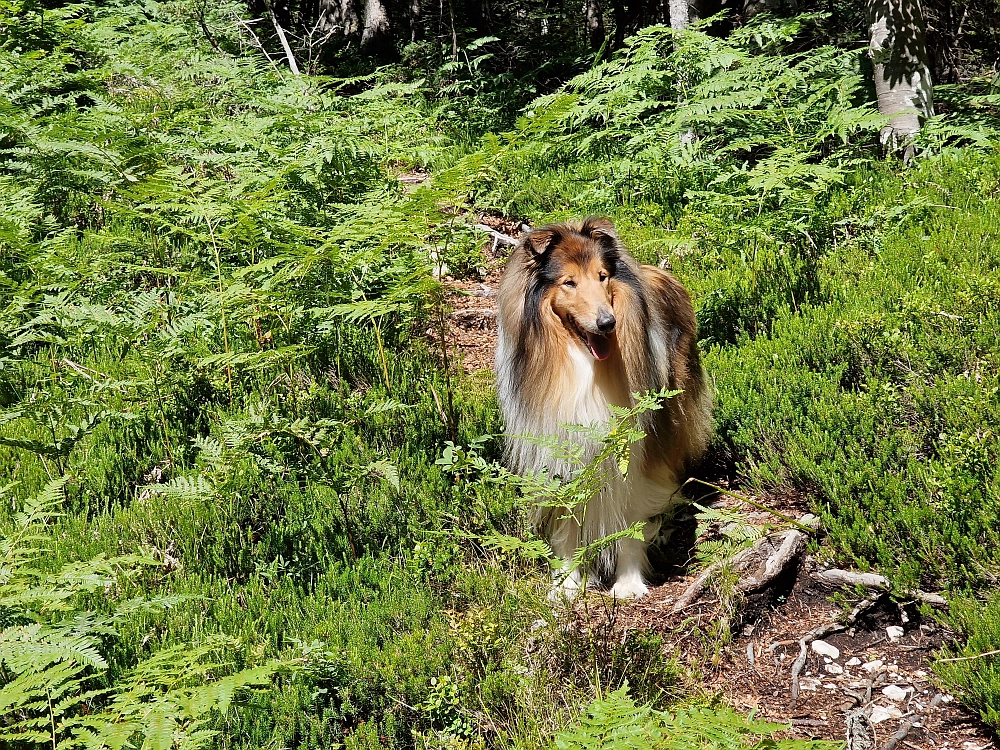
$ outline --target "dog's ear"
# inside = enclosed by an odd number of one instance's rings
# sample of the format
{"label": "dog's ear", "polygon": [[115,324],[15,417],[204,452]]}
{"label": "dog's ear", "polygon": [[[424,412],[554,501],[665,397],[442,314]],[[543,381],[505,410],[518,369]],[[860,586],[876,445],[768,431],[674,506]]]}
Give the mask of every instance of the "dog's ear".
{"label": "dog's ear", "polygon": [[581,230],[582,234],[602,243],[616,244],[619,240],[613,224],[609,219],[602,217],[592,217],[585,218]]}
{"label": "dog's ear", "polygon": [[558,230],[552,227],[543,227],[543,228],[532,230],[527,237],[526,245],[533,254],[540,257],[545,255],[554,245],[560,237]]}

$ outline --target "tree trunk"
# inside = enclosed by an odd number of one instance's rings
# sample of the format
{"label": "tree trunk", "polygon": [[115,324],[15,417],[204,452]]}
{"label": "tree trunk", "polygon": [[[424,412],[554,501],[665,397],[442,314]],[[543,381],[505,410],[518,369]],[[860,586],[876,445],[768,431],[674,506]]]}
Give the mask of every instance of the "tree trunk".
{"label": "tree trunk", "polygon": [[758,14],[765,12],[775,13],[783,8],[783,3],[779,0],[745,0],[743,4],[743,12],[742,17],[744,21],[748,21]]}
{"label": "tree trunk", "polygon": [[689,25],[689,15],[688,0],[669,0],[669,18],[671,30],[680,31],[684,30]]}
{"label": "tree trunk", "polygon": [[[870,53],[874,68],[874,80],[879,112],[891,119],[881,134],[882,143],[892,149],[908,143],[919,130],[923,119],[933,115],[932,87],[922,14],[918,0],[867,0],[870,26]],[[909,147],[904,157],[908,159],[912,152]]]}
{"label": "tree trunk", "polygon": [[[698,8],[695,0],[669,0],[669,19],[671,29],[678,32],[686,29],[691,22],[699,20]],[[680,134],[679,139],[682,144],[688,144],[695,140],[694,132],[690,128]],[[679,89],[683,90],[687,81],[687,72],[681,69],[678,73],[678,81]],[[679,90],[677,98],[678,105],[682,103],[683,98]]]}
{"label": "tree trunk", "polygon": [[584,13],[585,29],[590,45],[593,50],[598,50],[604,43],[606,37],[600,0],[584,0]]}
{"label": "tree trunk", "polygon": [[687,28],[689,24],[693,23],[700,20],[699,6],[697,0],[669,0],[669,19],[670,27],[676,31],[681,31]]}
{"label": "tree trunk", "polygon": [[337,29],[342,36],[352,36],[358,31],[360,26],[356,0],[320,0],[318,11],[319,30],[324,34]]}
{"label": "tree trunk", "polygon": [[464,22],[463,26],[474,28],[476,36],[480,36],[484,35],[485,29],[485,22],[483,5],[481,0],[465,0],[463,9],[464,13]]}
{"label": "tree trunk", "polygon": [[365,0],[363,30],[360,45],[363,51],[377,58],[381,61],[389,61],[395,59],[396,53],[389,17],[386,7],[382,0]]}
{"label": "tree trunk", "polygon": [[613,0],[613,8],[615,24],[615,30],[613,42],[613,46],[616,50],[621,47],[626,36],[635,33],[640,27],[643,15],[641,0]]}
{"label": "tree trunk", "polygon": [[409,0],[409,15],[410,37],[410,42],[416,42],[422,39],[423,35],[422,16],[422,12],[420,0]]}

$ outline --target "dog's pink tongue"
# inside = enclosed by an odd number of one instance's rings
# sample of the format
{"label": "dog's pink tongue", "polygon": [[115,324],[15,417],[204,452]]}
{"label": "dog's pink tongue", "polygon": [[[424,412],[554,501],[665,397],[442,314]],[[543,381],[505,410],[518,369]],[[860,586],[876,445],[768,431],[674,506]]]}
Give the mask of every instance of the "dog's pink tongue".
{"label": "dog's pink tongue", "polygon": [[596,359],[601,360],[607,359],[611,355],[612,343],[610,337],[589,332],[586,332],[587,342],[591,352]]}

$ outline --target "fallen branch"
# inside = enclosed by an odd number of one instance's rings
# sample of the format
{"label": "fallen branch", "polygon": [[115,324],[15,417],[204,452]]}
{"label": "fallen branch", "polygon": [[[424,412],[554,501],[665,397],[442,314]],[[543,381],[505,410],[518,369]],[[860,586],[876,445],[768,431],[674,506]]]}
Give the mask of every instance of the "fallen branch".
{"label": "fallen branch", "polygon": [[932,699],[925,710],[923,715],[914,716],[904,721],[897,732],[882,746],[881,750],[894,750],[900,741],[904,740],[915,725],[921,722],[927,712],[941,704],[944,700],[944,695],[937,693]]}
{"label": "fallen branch", "polygon": [[[850,586],[859,585],[891,593],[891,585],[885,577],[874,573],[860,573],[836,569],[814,571],[811,575],[815,580],[828,585],[841,586]],[[947,601],[941,595],[915,590],[906,593],[911,597],[929,605],[939,607],[947,607]]]}
{"label": "fallen branch", "polygon": [[727,560],[714,563],[701,572],[676,601],[671,613],[677,613],[694,603],[707,587],[713,575],[726,565],[740,575],[740,579],[736,586],[737,590],[743,593],[759,590],[767,586],[787,568],[789,564],[803,553],[809,535],[803,528],[813,530],[818,527],[819,520],[810,513],[795,521],[795,528],[762,537],[750,548],[743,550]]}
{"label": "fallen branch", "polygon": [[295,75],[300,75],[300,71],[285,33],[280,24],[272,8],[268,4],[268,10],[270,14],[272,22],[276,31],[284,51],[291,72]]}
{"label": "fallen branch", "polygon": [[484,224],[477,224],[472,225],[477,229],[489,234],[494,240],[494,242],[511,246],[516,246],[519,242],[519,240],[510,236],[499,232]]}
{"label": "fallen branch", "polygon": [[855,622],[858,616],[872,606],[875,600],[866,598],[855,607],[844,622],[833,622],[822,625],[810,631],[799,640],[799,653],[792,665],[791,676],[791,696],[793,701],[797,699],[800,693],[799,677],[807,658],[809,644],[813,641],[824,637],[832,633],[842,631]]}

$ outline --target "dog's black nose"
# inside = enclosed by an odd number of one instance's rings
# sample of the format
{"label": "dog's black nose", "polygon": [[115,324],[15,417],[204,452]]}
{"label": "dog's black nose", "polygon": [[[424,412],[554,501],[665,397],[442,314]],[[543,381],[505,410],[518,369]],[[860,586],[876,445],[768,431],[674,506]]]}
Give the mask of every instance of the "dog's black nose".
{"label": "dog's black nose", "polygon": [[601,333],[608,334],[614,330],[616,323],[616,318],[611,312],[602,312],[597,316],[596,323],[597,327]]}

